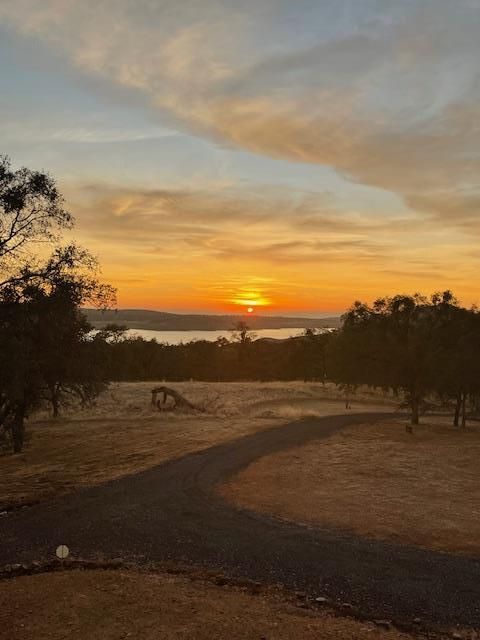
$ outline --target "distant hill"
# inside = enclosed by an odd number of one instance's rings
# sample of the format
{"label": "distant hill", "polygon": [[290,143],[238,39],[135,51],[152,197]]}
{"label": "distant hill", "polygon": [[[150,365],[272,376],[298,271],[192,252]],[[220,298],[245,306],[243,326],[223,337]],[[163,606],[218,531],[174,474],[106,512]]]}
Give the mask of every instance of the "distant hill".
{"label": "distant hill", "polygon": [[130,329],[146,330],[173,331],[188,330],[192,331],[211,330],[232,330],[239,321],[246,321],[250,329],[311,328],[339,327],[341,317],[313,318],[253,315],[247,317],[243,315],[218,315],[178,314],[138,309],[125,309],[101,311],[96,309],[84,309],[85,313],[89,322],[96,328],[101,328],[107,324],[114,323],[126,326]]}

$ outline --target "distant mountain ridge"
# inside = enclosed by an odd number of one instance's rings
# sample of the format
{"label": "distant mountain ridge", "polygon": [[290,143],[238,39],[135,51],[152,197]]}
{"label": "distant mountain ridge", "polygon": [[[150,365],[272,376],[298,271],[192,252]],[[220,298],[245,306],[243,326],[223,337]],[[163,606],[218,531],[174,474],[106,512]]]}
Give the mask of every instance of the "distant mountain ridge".
{"label": "distant mountain ridge", "polygon": [[189,331],[232,330],[238,322],[243,321],[252,329],[313,328],[323,328],[338,327],[340,323],[340,317],[319,318],[249,315],[222,315],[180,314],[139,309],[123,309],[102,311],[97,309],[84,309],[88,321],[96,328],[101,328],[107,324],[114,323],[125,326],[130,329],[168,331]]}

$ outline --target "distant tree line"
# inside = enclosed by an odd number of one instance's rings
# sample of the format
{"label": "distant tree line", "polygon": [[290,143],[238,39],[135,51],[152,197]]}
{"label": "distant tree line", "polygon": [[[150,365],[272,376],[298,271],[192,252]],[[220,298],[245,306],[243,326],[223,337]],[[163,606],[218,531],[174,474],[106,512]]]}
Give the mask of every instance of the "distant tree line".
{"label": "distant tree line", "polygon": [[107,375],[112,381],[147,380],[183,381],[192,379],[206,381],[238,381],[305,380],[326,381],[326,350],[330,334],[307,329],[303,336],[283,340],[255,339],[247,326],[243,325],[232,331],[231,339],[221,338],[215,341],[195,341],[176,345],[164,344],[138,337],[124,337],[120,327],[108,326],[96,336],[103,346],[104,355],[103,362]]}

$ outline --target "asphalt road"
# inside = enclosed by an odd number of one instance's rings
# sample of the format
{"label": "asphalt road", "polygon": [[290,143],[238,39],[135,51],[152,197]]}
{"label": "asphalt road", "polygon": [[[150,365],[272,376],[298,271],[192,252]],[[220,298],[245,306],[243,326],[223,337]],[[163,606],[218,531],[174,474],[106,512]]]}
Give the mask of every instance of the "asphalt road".
{"label": "asphalt road", "polygon": [[[373,619],[388,619],[405,625],[417,617],[427,624],[480,626],[480,560],[427,551],[412,547],[369,540],[326,528],[309,528],[236,508],[215,494],[214,487],[260,457],[318,438],[324,438],[347,426],[378,420],[390,414],[366,413],[307,419],[253,434],[167,463],[141,473],[78,492],[51,502],[15,512],[0,518],[0,564],[26,562],[52,557],[58,544],[68,544],[74,557],[121,557],[142,562],[159,562],[171,560],[224,571],[228,575],[276,583],[317,596],[326,596],[339,603],[349,603],[363,615]],[[112,438],[112,457],[115,452]]]}

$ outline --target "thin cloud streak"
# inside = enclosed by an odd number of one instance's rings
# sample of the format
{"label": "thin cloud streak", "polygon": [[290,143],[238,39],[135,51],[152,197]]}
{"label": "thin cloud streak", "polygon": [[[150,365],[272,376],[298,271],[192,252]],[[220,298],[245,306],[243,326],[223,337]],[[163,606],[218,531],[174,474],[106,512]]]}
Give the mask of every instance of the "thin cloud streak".
{"label": "thin cloud streak", "polygon": [[[409,226],[403,217],[362,216],[340,209],[335,212],[330,195],[318,193],[317,203],[310,193],[305,198],[304,206],[298,196],[273,198],[270,188],[256,192],[230,188],[198,191],[178,190],[135,190],[97,184],[72,187],[67,191],[71,208],[77,213],[79,233],[122,280],[135,274],[144,277],[147,273],[152,288],[162,292],[166,281],[178,281],[178,292],[185,290],[181,283],[189,283],[188,296],[196,295],[197,304],[223,300],[233,299],[232,287],[225,283],[235,280],[239,288],[257,274],[257,286],[263,297],[276,301],[291,299],[308,309],[307,300],[333,289],[337,300],[355,285],[357,290],[390,292],[399,278],[414,283],[416,278],[436,288],[439,278],[464,290],[468,285],[468,270],[459,267],[460,254],[451,234],[437,228],[435,221],[413,220]],[[474,253],[475,244],[466,233],[461,251]],[[267,284],[272,281],[284,282],[280,292],[270,293]],[[416,241],[411,243],[411,233],[418,224]],[[480,256],[468,259],[480,267]]]}
{"label": "thin cloud streak", "polygon": [[[153,105],[170,113],[189,129],[223,143],[278,158],[333,166],[348,179],[399,193],[410,205],[423,193],[431,194],[432,213],[436,211],[435,193],[438,188],[453,189],[458,183],[475,181],[480,169],[478,115],[479,82],[478,65],[472,64],[479,52],[478,35],[480,19],[472,4],[463,0],[454,4],[441,0],[428,6],[436,12],[423,11],[408,2],[402,19],[379,28],[378,20],[350,34],[312,46],[287,52],[247,54],[248,65],[238,64],[247,52],[252,19],[229,3],[206,2],[197,7],[188,2],[176,16],[171,2],[162,2],[156,7],[146,2],[128,2],[95,2],[95,21],[91,20],[92,2],[24,1],[4,5],[0,14],[20,31],[40,38],[65,51],[77,68],[142,92]],[[255,4],[248,5],[255,17]]]}

